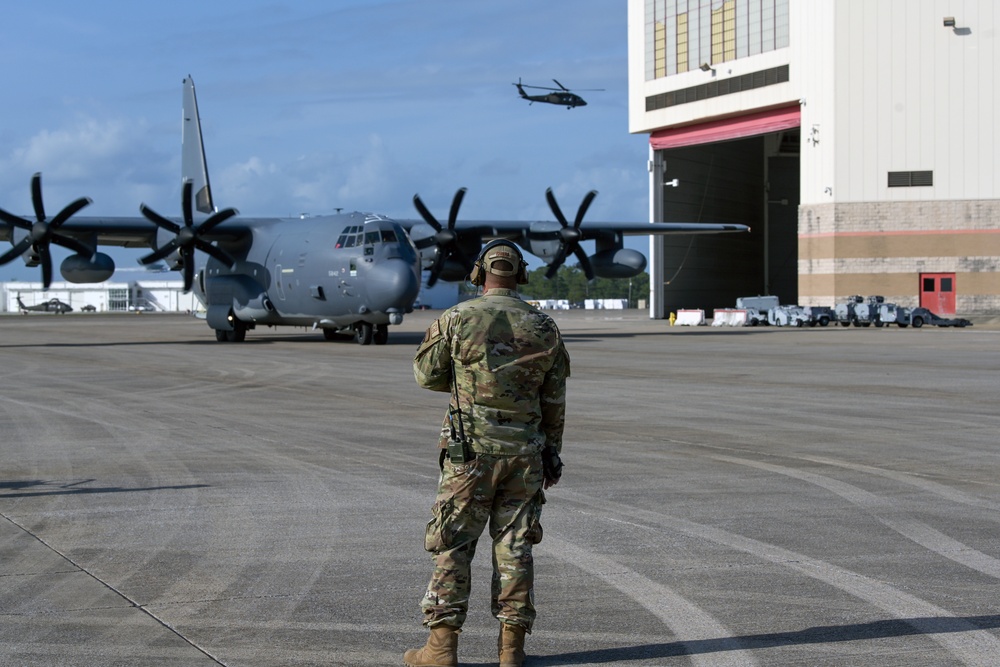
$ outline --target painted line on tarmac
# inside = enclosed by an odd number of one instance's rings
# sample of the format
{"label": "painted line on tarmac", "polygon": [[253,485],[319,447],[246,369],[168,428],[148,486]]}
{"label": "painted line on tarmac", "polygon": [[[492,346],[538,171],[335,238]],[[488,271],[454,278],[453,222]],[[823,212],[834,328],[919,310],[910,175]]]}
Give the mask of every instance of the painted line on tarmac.
{"label": "painted line on tarmac", "polygon": [[758,469],[801,480],[825,489],[870,513],[873,517],[886,526],[919,545],[947,559],[994,578],[1000,579],[1000,561],[946,535],[924,523],[908,517],[893,518],[888,514],[899,514],[893,507],[891,499],[882,497],[850,484],[819,474],[751,460],[715,455],[714,459]]}
{"label": "painted line on tarmac", "polygon": [[624,566],[620,561],[600,555],[591,550],[576,546],[564,540],[546,534],[545,542],[555,557],[568,563],[596,577],[607,584],[617,589],[657,617],[678,636],[673,640],[678,644],[687,646],[692,642],[714,639],[718,653],[700,655],[694,651],[689,652],[692,663],[716,666],[741,666],[758,664],[749,651],[745,650],[739,641],[731,638],[733,633],[704,610],[669,587],[648,578]]}
{"label": "painted line on tarmac", "polygon": [[989,500],[966,493],[940,483],[924,479],[914,474],[860,464],[813,456],[797,456],[796,458],[834,467],[844,468],[883,477],[919,488],[949,501],[990,510],[1000,511],[1000,503],[996,503]]}
{"label": "painted line on tarmac", "polygon": [[[801,573],[867,602],[903,621],[943,647],[965,665],[990,667],[996,664],[996,656],[1000,654],[1000,639],[969,621],[956,617],[953,613],[883,582],[806,555],[714,527],[572,491],[563,491],[560,496],[564,502],[572,502],[589,507],[593,514],[620,524],[624,516],[637,526],[656,526],[676,531],[737,550]],[[961,631],[940,632],[942,618],[950,619],[950,628],[960,627]]]}

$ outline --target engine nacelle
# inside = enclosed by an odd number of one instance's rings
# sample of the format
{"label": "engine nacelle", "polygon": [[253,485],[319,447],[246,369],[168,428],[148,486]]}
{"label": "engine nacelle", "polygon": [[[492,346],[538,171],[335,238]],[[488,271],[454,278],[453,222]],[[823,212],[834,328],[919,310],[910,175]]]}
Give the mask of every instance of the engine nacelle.
{"label": "engine nacelle", "polygon": [[[208,310],[217,318],[223,312],[227,318],[230,311],[243,322],[257,322],[266,324],[274,319],[276,310],[274,305],[258,282],[246,275],[206,276]],[[225,326],[217,326],[209,322],[212,328],[226,330],[231,329],[231,323]]]}
{"label": "engine nacelle", "polygon": [[628,278],[638,275],[645,270],[647,263],[646,257],[640,252],[624,248],[618,248],[601,251],[589,257],[592,266],[596,275],[600,277],[613,279]]}
{"label": "engine nacelle", "polygon": [[72,283],[94,283],[107,281],[115,272],[115,263],[108,254],[97,252],[89,258],[76,253],[65,258],[60,266],[60,272],[64,279]]}

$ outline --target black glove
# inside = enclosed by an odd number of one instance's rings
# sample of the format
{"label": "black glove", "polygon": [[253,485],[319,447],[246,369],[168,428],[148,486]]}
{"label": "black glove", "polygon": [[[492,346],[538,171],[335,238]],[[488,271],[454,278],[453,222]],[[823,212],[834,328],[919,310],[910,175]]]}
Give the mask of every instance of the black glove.
{"label": "black glove", "polygon": [[542,451],[543,476],[548,486],[555,484],[560,480],[563,469],[563,464],[557,450],[553,447],[545,447]]}

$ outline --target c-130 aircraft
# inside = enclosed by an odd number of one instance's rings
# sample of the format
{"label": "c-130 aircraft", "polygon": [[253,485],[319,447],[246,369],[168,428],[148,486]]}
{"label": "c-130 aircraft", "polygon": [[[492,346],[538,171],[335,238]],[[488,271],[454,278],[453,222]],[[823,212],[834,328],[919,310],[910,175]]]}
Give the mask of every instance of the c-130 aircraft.
{"label": "c-130 aircraft", "polygon": [[[75,200],[50,219],[46,215],[41,193],[41,174],[35,173],[30,184],[35,221],[0,210],[0,238],[13,244],[0,258],[0,266],[20,256],[28,266],[40,266],[45,289],[52,281],[51,243],[74,251],[59,266],[63,279],[75,283],[103,282],[116,270],[112,257],[98,250],[101,245],[152,248],[139,262],[147,265],[163,260],[171,269],[182,271],[185,291],[193,290],[205,307],[204,317],[219,341],[240,342],[258,325],[319,327],[331,341],[341,332],[352,332],[360,345],[387,343],[389,325],[397,325],[411,312],[421,284],[422,270],[428,270],[428,287],[440,280],[458,281],[466,278],[484,242],[500,238],[510,239],[548,264],[547,276],[551,278],[570,255],[576,256],[587,277],[627,278],[643,272],[647,262],[642,253],[623,247],[623,235],[692,234],[749,231],[741,224],[582,222],[596,191],[586,194],[571,224],[563,214],[550,189],[545,194],[556,221],[458,221],[458,212],[466,189],[456,191],[446,223],[440,223],[416,194],[412,200],[423,220],[394,220],[380,214],[355,212],[304,218],[243,218],[232,208],[218,210],[213,203],[193,79],[183,79],[182,170],[182,218],[168,218],[140,204],[141,217],[83,217],[74,215],[92,202],[86,197]],[[597,252],[588,256],[579,244],[594,239]],[[206,256],[204,265],[197,269],[198,251]]]}

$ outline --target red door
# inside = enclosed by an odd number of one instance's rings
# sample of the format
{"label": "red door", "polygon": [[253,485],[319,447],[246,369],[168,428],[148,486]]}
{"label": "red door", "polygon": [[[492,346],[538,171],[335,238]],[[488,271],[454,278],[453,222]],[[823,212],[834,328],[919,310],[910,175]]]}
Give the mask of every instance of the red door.
{"label": "red door", "polygon": [[926,308],[939,315],[955,315],[956,309],[955,274],[950,272],[945,274],[920,274],[920,306]]}

